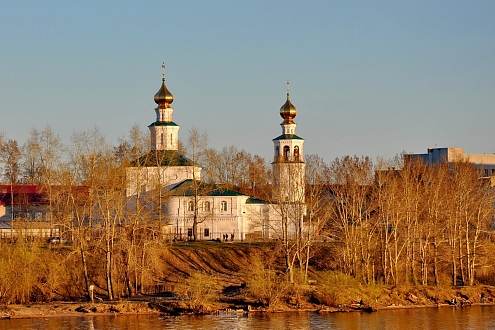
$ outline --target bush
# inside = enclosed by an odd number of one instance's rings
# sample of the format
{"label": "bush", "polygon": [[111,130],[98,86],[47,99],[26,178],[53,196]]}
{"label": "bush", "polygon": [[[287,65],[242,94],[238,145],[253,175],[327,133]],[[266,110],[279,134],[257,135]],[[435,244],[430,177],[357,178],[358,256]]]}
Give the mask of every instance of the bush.
{"label": "bush", "polygon": [[261,255],[254,255],[251,260],[251,264],[247,270],[247,276],[246,287],[250,296],[263,306],[268,307],[275,307],[279,302],[283,292],[282,286],[282,282],[279,278],[274,270],[266,267]]}
{"label": "bush", "polygon": [[212,308],[212,306],[218,299],[221,288],[216,278],[212,275],[201,272],[194,272],[183,284],[176,286],[176,293],[183,297],[188,308],[196,312],[203,313],[209,312]]}
{"label": "bush", "polygon": [[352,277],[338,272],[334,272],[330,271],[330,272],[321,273],[321,283],[318,290],[314,294],[313,299],[317,303],[333,307],[345,304],[349,304],[352,300],[358,301],[362,300],[362,292],[360,292],[360,286],[359,281]]}

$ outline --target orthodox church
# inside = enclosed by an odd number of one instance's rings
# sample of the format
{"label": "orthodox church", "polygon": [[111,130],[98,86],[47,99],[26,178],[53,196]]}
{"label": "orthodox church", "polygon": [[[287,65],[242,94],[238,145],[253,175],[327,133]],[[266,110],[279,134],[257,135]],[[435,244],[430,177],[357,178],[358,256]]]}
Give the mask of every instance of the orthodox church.
{"label": "orthodox church", "polygon": [[296,124],[293,119],[297,116],[297,110],[291,102],[288,82],[286,103],[280,108],[280,114],[283,119],[281,135],[273,139],[274,153],[273,167],[275,192],[271,202],[265,202],[237,192],[202,182],[201,166],[179,153],[179,126],[172,119],[174,109],[170,106],[174,100],[173,96],[166,86],[164,66],[162,64],[162,81],[159,91],[154,95],[156,119],[149,127],[151,136],[151,151],[135,160],[126,170],[127,182],[126,196],[138,199],[146,199],[152,203],[160,205],[159,214],[153,216],[161,222],[162,233],[169,237],[174,237],[181,240],[186,239],[210,240],[223,239],[228,235],[229,240],[246,240],[264,238],[278,238],[292,236],[303,229],[304,202],[305,166],[303,154],[303,139],[295,134]]}

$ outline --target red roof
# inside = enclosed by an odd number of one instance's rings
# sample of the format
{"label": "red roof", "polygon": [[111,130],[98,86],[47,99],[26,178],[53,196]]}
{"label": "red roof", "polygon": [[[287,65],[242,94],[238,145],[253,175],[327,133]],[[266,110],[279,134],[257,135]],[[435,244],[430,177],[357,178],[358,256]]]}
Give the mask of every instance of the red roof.
{"label": "red roof", "polygon": [[37,185],[0,185],[0,190],[1,194],[11,193],[12,190],[13,192],[14,193],[35,193],[40,192],[42,191],[42,187]]}
{"label": "red roof", "polygon": [[[47,204],[48,200],[46,194],[46,186],[34,185],[0,185],[0,205],[12,205],[12,195],[15,204],[25,204],[23,203],[32,204],[36,204],[38,205]],[[85,196],[89,196],[89,191],[88,187],[84,186],[71,187],[73,192]],[[53,189],[57,191],[62,191],[66,190],[66,187],[62,186],[52,186]]]}

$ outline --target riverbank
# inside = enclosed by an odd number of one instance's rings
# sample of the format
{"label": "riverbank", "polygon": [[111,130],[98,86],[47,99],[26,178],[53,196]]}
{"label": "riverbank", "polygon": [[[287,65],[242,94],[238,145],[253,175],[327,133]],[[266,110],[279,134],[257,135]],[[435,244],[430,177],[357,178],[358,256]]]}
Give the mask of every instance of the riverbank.
{"label": "riverbank", "polygon": [[159,315],[160,311],[153,308],[146,302],[140,302],[118,301],[120,302],[100,303],[62,302],[52,303],[46,303],[23,305],[0,305],[0,319],[42,318],[50,317],[71,316],[98,315],[115,315],[138,314],[154,314]]}
{"label": "riverbank", "polygon": [[[182,311],[185,314],[193,314],[193,311],[186,312],[181,308],[177,308],[178,304],[170,304],[167,308],[167,303],[152,301],[145,302],[127,301],[120,301],[108,303],[102,302],[93,304],[89,303],[67,302],[37,304],[25,305],[4,305],[0,306],[0,319],[19,319],[60,317],[101,316],[110,315],[114,316],[125,315],[171,315],[170,311],[174,311],[173,315],[180,315]],[[427,308],[460,308],[460,306],[445,304],[437,304],[433,305],[411,305],[379,306],[375,309],[371,310],[368,306],[351,306],[329,307],[298,309],[292,308],[282,309],[275,311],[269,311],[265,309],[233,308],[224,308],[210,312],[212,314],[234,314],[241,315],[276,312],[277,313],[282,313],[286,312],[291,313],[297,312],[301,313],[318,313],[363,312]],[[495,306],[495,303],[473,303],[469,305],[463,305],[462,308],[467,308],[470,306]]]}
{"label": "riverbank", "polygon": [[[332,270],[326,256],[330,255],[329,251],[322,249],[313,257],[320,262],[310,265],[307,274],[295,271],[293,284],[288,279],[283,258],[274,251],[274,246],[269,244],[250,245],[238,243],[220,244],[209,242],[199,242],[186,245],[178,244],[160,250],[154,263],[159,264],[160,276],[155,278],[158,282],[143,292],[157,292],[142,295],[136,294],[137,288],[131,291],[131,298],[127,298],[129,287],[117,286],[115,291],[120,293],[120,300],[107,301],[103,275],[95,278],[95,304],[85,301],[81,285],[67,284],[62,288],[74,293],[72,302],[64,302],[67,296],[61,295],[58,287],[44,277],[37,276],[43,283],[33,286],[36,295],[31,294],[30,299],[37,298],[46,302],[21,305],[10,304],[0,305],[0,318],[19,318],[84,315],[152,314],[171,315],[233,313],[298,312],[319,312],[324,313],[361,311],[370,312],[379,310],[452,306],[463,307],[481,303],[490,304],[495,303],[495,287],[486,285],[452,287],[447,285],[437,286],[408,285],[388,286],[380,284],[363,285],[358,279]],[[65,256],[66,250],[50,251]]]}
{"label": "riverbank", "polygon": [[[458,287],[427,287],[423,286],[393,287],[379,287],[373,286],[373,290],[368,286],[360,286],[349,288],[341,292],[340,300],[346,302],[335,306],[323,304],[313,299],[321,288],[317,284],[306,287],[306,293],[311,292],[304,300],[294,296],[284,300],[278,300],[277,305],[267,306],[260,305],[258,301],[254,300],[240,287],[235,290],[225,290],[206,306],[199,308],[191,308],[191,299],[187,296],[175,296],[171,294],[151,295],[144,295],[136,297],[131,300],[84,302],[56,302],[22,305],[0,305],[0,319],[45,318],[49,317],[99,315],[183,315],[206,314],[236,314],[240,315],[266,313],[295,312],[331,313],[346,312],[372,312],[390,310],[426,308],[467,308],[471,306],[495,306],[495,287],[488,286]],[[374,292],[374,302],[369,295],[369,291]],[[357,301],[346,298],[352,296],[359,297]]]}

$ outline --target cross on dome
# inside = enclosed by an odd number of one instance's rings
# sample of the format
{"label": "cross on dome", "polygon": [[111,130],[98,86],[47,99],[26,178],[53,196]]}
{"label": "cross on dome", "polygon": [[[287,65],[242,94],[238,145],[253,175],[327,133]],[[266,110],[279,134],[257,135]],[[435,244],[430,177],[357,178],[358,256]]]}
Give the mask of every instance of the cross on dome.
{"label": "cross on dome", "polygon": [[294,123],[293,119],[297,114],[297,110],[290,100],[290,82],[291,81],[287,80],[287,99],[285,103],[280,109],[280,114],[281,116],[284,120],[283,124],[292,124]]}
{"label": "cross on dome", "polygon": [[159,108],[168,108],[169,106],[173,101],[173,97],[172,93],[168,90],[165,84],[165,65],[163,61],[162,64],[162,85],[159,91],[155,94],[154,99],[155,103],[159,104]]}

